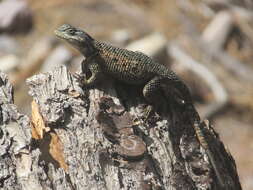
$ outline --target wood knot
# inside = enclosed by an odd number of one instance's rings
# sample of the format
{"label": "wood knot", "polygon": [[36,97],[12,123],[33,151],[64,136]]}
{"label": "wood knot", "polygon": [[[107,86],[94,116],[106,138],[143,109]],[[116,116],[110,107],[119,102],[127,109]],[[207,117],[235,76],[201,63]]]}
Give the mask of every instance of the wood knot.
{"label": "wood knot", "polygon": [[146,151],[146,145],[141,138],[134,134],[134,118],[130,114],[130,113],[125,111],[123,107],[114,103],[112,99],[107,98],[103,98],[99,104],[100,108],[99,112],[96,117],[97,120],[102,128],[104,136],[110,141],[114,144],[114,149],[117,154],[125,159],[139,159],[143,156]]}
{"label": "wood knot", "polygon": [[132,136],[122,136],[120,139],[119,145],[117,148],[117,152],[123,157],[130,159],[134,159],[142,157],[146,151],[146,146],[144,142],[143,142],[141,138],[135,135],[130,135]]}

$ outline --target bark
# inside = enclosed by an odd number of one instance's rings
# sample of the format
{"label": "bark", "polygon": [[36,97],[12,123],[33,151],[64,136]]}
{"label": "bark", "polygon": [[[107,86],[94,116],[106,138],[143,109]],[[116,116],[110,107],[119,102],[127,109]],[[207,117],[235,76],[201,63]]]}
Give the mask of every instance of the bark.
{"label": "bark", "polygon": [[145,121],[145,108],[146,104],[141,93],[141,88],[115,83],[108,78],[92,89],[82,89],[71,73],[64,67],[60,67],[48,73],[36,75],[26,81],[30,88],[29,93],[33,98],[31,119],[19,113],[13,103],[12,88],[5,75],[1,73],[0,86],[0,146],[0,188],[7,189],[94,189],[99,190],[110,189],[144,189],[168,189],[173,190],[186,189],[215,189],[241,189],[234,160],[224,147],[217,134],[210,125],[206,122],[203,129],[207,140],[225,184],[225,186],[221,188],[213,169],[204,150],[199,144],[192,126],[189,123],[191,114],[179,107],[171,103],[166,113],[154,113]]}

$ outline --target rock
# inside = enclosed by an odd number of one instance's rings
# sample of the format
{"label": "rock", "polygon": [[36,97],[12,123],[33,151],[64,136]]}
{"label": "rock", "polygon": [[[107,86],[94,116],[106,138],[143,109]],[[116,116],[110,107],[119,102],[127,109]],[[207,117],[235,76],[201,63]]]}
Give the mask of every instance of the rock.
{"label": "rock", "polygon": [[9,1],[4,1],[0,2],[0,33],[27,33],[32,28],[33,22],[32,13],[27,4],[26,1],[22,0],[7,0]]}
{"label": "rock", "polygon": [[232,13],[229,11],[220,11],[213,19],[205,29],[202,34],[202,39],[208,48],[209,46],[211,50],[212,49],[222,49],[226,43],[227,40],[229,35],[231,34],[231,30],[233,29],[234,25],[234,21]]}
{"label": "rock", "polygon": [[47,36],[37,40],[29,50],[27,53],[27,56],[23,64],[23,68],[26,69],[28,68],[26,67],[32,67],[35,65],[39,65],[39,67],[41,66],[46,59],[51,53],[56,46],[58,42],[57,41],[55,38],[49,37],[47,37]]}
{"label": "rock", "polygon": [[5,55],[7,56],[0,57],[0,70],[3,72],[8,72],[12,70],[17,67],[20,62],[18,58],[14,55]]}
{"label": "rock", "polygon": [[116,44],[123,45],[127,43],[130,39],[131,35],[129,31],[125,29],[119,29],[121,30],[117,30],[113,32],[112,31],[111,37],[111,41]]}
{"label": "rock", "polygon": [[69,69],[71,72],[81,72],[81,65],[82,61],[86,58],[82,55],[78,56],[74,56],[70,64]]}
{"label": "rock", "polygon": [[14,86],[18,86],[21,83],[27,78],[32,75],[40,69],[41,69],[42,65],[47,58],[55,47],[57,43],[56,39],[55,38],[47,37],[43,37],[43,38],[36,40],[36,41],[27,53],[27,55],[22,61],[19,66],[19,72],[17,72],[15,76],[11,79],[11,81]]}
{"label": "rock", "polygon": [[17,54],[19,49],[19,47],[16,41],[12,38],[8,36],[4,35],[0,35],[0,56],[8,54]]}
{"label": "rock", "polygon": [[46,72],[52,70],[53,70],[54,67],[65,65],[67,63],[72,59],[72,55],[70,51],[65,47],[65,46],[61,45],[57,47],[56,47],[45,61],[42,67],[42,72]]}
{"label": "rock", "polygon": [[153,58],[157,61],[161,63],[168,59],[167,55],[166,50],[167,39],[160,33],[153,33],[139,40],[132,42],[125,48],[134,51],[139,51],[144,53]]}

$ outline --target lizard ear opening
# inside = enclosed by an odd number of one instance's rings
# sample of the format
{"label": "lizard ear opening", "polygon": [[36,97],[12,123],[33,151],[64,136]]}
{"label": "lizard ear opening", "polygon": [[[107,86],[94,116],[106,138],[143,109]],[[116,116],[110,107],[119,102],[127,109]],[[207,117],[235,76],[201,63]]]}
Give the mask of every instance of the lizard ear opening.
{"label": "lizard ear opening", "polygon": [[88,38],[89,41],[94,41],[94,40],[89,34],[85,33],[87,38]]}

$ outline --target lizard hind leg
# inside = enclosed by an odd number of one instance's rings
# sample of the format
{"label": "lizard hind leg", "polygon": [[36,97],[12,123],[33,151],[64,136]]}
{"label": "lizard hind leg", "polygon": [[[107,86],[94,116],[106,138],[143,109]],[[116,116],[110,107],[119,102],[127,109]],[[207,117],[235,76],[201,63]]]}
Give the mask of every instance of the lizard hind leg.
{"label": "lizard hind leg", "polygon": [[165,95],[164,94],[161,86],[162,82],[165,79],[162,77],[155,77],[152,79],[144,86],[143,91],[143,95],[146,100],[153,106],[147,106],[148,111],[148,115],[147,118],[154,110],[163,113],[167,112],[168,106]]}

